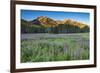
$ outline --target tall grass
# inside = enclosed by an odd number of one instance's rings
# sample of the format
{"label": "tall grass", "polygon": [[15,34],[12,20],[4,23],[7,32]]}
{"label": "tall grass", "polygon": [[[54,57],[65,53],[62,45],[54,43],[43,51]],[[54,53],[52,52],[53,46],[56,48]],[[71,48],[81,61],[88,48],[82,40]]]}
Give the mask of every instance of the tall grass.
{"label": "tall grass", "polygon": [[55,61],[60,61],[75,60],[82,60],[89,59],[89,38],[88,38],[89,36],[85,34],[84,37],[82,34],[80,37],[76,35],[77,36],[71,36],[73,35],[68,36],[64,37],[66,36],[62,37],[50,38],[50,36],[45,38],[31,39],[25,39],[21,40],[21,62],[40,62]]}

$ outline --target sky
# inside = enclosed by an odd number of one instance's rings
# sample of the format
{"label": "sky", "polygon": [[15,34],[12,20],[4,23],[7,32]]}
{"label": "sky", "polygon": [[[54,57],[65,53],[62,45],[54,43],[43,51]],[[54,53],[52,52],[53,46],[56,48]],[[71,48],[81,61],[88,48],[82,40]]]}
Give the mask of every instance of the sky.
{"label": "sky", "polygon": [[76,21],[81,22],[85,24],[89,25],[90,17],[90,13],[76,12],[69,12],[55,11],[46,11],[32,10],[21,10],[21,19],[23,19],[29,21],[36,19],[38,16],[45,16],[51,18],[55,20],[59,20],[70,19]]}

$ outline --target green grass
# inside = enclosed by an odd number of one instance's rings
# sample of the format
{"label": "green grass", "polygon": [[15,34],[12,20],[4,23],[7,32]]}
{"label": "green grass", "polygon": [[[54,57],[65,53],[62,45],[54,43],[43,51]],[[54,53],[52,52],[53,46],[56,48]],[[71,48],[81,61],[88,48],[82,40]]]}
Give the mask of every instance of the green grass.
{"label": "green grass", "polygon": [[55,61],[61,61],[76,60],[84,60],[89,59],[89,34],[87,33],[82,33],[84,34],[76,35],[78,34],[72,35],[70,35],[62,37],[50,38],[50,36],[45,38],[31,39],[25,39],[21,40],[21,62],[40,62]]}

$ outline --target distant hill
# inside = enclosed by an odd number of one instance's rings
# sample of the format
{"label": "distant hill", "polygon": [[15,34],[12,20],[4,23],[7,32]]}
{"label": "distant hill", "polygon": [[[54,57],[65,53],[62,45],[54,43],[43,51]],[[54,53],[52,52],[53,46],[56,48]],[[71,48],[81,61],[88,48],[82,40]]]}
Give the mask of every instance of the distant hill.
{"label": "distant hill", "polygon": [[31,21],[28,21],[21,19],[21,32],[24,33],[76,33],[89,32],[89,26],[80,22],[75,21],[68,19],[64,19],[63,21],[59,20],[54,20],[50,18],[44,16],[40,16],[35,19]]}

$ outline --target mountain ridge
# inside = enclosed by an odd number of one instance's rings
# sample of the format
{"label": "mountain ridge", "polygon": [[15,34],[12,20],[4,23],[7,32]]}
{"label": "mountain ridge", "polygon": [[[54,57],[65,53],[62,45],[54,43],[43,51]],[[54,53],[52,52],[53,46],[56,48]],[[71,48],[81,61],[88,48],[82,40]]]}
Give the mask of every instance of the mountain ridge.
{"label": "mountain ridge", "polygon": [[77,27],[84,28],[85,26],[89,27],[89,26],[83,23],[79,22],[69,19],[65,18],[67,19],[61,20],[55,20],[45,16],[40,16],[35,19],[29,22],[32,24],[38,24],[49,27],[54,27],[60,24],[69,24],[75,26],[79,26]]}

